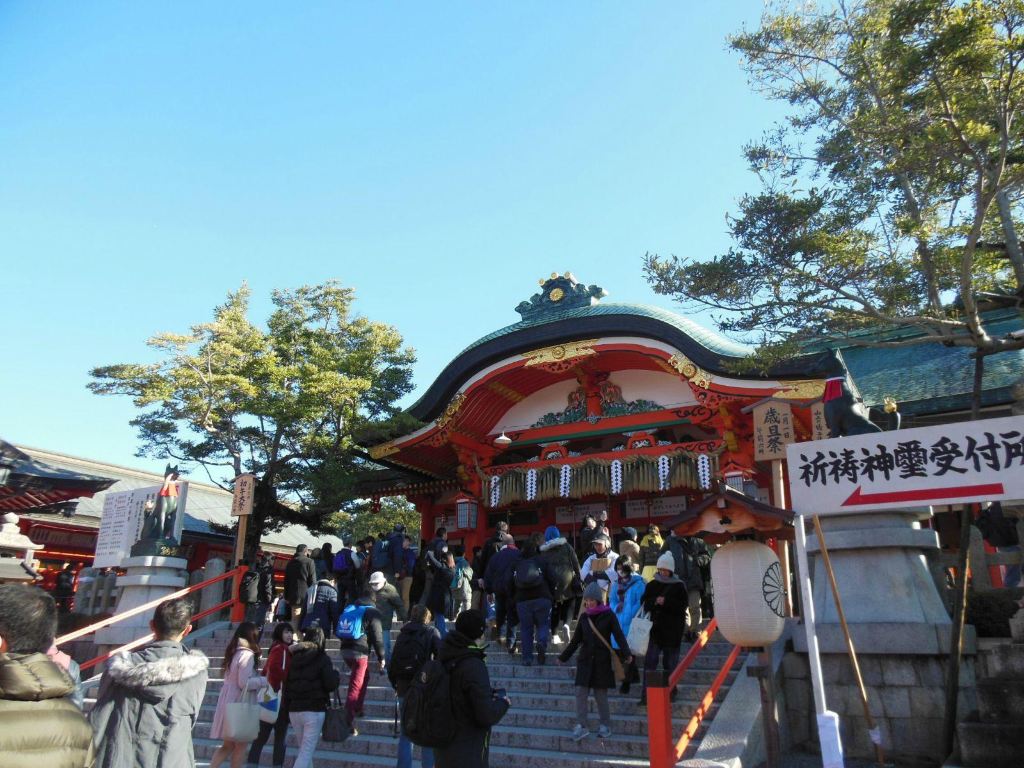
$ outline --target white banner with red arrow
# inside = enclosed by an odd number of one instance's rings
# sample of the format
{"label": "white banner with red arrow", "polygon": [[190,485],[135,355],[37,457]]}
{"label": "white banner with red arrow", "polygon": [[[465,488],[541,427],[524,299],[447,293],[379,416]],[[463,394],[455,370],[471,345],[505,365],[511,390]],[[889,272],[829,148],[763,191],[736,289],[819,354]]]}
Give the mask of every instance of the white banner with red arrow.
{"label": "white banner with red arrow", "polygon": [[792,508],[799,513],[824,515],[849,514],[865,511],[1024,498],[1024,415],[790,444],[786,447]]}

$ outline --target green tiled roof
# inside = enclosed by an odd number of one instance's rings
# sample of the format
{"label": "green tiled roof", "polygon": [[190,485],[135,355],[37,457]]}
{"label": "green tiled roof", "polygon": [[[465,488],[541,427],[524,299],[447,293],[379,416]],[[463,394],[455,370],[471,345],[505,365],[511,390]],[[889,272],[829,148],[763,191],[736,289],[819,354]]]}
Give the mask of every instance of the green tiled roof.
{"label": "green tiled roof", "polygon": [[[937,343],[923,343],[918,345],[894,348],[842,347],[841,351],[848,368],[867,405],[881,405],[884,397],[891,396],[901,405],[900,410],[906,413],[926,413],[967,408],[973,385],[974,361],[970,357],[972,347],[947,347]],[[985,359],[983,375],[984,405],[1007,401],[1009,387],[1024,374],[1024,350],[989,356]],[[991,336],[1001,336],[1024,327],[1021,317],[1015,312],[991,313],[985,327]]]}
{"label": "green tiled roof", "polygon": [[497,330],[478,339],[463,350],[459,356],[485,343],[524,329],[559,321],[606,315],[630,315],[649,318],[672,325],[711,351],[723,356],[736,357],[745,357],[752,351],[746,346],[734,342],[676,313],[653,306],[640,304],[603,302],[595,305],[570,309],[558,313],[548,312],[541,316],[521,321]]}

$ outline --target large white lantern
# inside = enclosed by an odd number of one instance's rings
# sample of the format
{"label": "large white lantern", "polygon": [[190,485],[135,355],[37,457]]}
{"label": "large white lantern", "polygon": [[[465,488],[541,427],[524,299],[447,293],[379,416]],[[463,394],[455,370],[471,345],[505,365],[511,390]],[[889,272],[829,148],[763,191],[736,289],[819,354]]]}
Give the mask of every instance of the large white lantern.
{"label": "large white lantern", "polygon": [[714,610],[719,629],[729,642],[736,645],[752,647],[769,645],[779,638],[784,626],[784,589],[778,557],[768,546],[751,540],[732,541],[715,552],[711,562],[711,571],[714,593]]}

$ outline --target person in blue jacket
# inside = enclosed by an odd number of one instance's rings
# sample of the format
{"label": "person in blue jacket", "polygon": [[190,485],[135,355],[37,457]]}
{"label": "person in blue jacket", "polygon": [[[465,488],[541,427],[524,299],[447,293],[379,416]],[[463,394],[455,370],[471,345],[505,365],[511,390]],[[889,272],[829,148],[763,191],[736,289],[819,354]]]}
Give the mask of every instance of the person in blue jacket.
{"label": "person in blue jacket", "polygon": [[[617,559],[614,566],[617,576],[616,582],[609,586],[609,604],[618,619],[624,635],[628,637],[631,622],[640,609],[646,581],[636,572],[636,565],[631,557],[624,555]],[[640,681],[635,658],[629,665],[620,688],[621,693],[628,695],[631,683]],[[617,642],[613,636],[613,645],[616,649],[629,651],[629,649],[619,649]]]}

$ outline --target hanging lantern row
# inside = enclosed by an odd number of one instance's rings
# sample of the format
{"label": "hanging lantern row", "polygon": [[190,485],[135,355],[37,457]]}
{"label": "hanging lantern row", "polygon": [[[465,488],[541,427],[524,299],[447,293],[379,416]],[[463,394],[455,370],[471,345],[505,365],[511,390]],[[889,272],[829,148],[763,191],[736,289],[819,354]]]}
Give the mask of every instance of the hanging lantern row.
{"label": "hanging lantern row", "polygon": [[663,492],[675,489],[709,489],[711,474],[717,466],[717,456],[684,452],[657,456],[639,456],[613,460],[597,459],[574,463],[536,468],[516,467],[490,477],[489,506],[493,508],[523,502],[532,502],[560,498],[582,498],[595,495],[616,495],[641,492]]}

